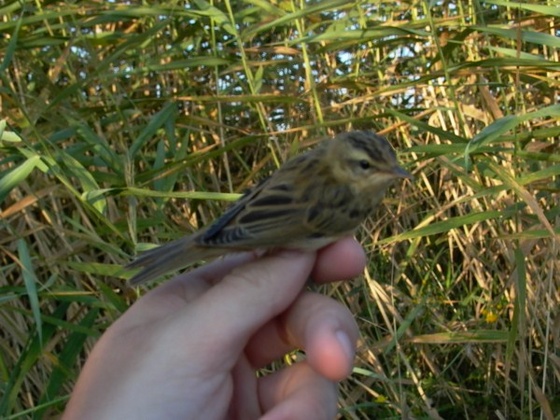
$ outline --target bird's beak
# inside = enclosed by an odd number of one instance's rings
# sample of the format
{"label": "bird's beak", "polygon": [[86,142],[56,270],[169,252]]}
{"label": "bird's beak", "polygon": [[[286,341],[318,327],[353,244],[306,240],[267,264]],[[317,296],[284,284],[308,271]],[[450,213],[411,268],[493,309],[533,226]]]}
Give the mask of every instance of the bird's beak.
{"label": "bird's beak", "polygon": [[402,178],[412,179],[414,178],[409,172],[405,170],[401,167],[399,166],[393,167],[391,172],[395,177]]}

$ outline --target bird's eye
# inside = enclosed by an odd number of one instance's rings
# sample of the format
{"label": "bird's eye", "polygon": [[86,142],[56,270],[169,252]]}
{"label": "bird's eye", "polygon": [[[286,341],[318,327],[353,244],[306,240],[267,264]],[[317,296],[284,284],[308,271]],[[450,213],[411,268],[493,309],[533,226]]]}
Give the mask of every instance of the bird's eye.
{"label": "bird's eye", "polygon": [[364,170],[366,170],[370,168],[371,166],[370,162],[366,160],[360,160],[359,163],[360,168]]}

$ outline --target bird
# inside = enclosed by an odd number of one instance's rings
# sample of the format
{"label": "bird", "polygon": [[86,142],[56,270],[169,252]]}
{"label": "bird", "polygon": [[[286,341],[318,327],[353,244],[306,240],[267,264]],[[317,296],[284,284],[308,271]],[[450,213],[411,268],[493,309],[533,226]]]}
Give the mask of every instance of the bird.
{"label": "bird", "polygon": [[130,286],[136,286],[156,279],[169,272],[181,269],[201,260],[207,261],[232,252],[259,250],[270,251],[277,249],[317,250],[345,236],[350,236],[380,203],[387,189],[399,178],[412,178],[411,174],[399,165],[395,152],[386,138],[372,131],[347,131],[322,141],[315,147],[290,159],[271,175],[245,194],[212,223],[194,233],[145,252],[126,266],[127,269],[142,269],[129,280]]}

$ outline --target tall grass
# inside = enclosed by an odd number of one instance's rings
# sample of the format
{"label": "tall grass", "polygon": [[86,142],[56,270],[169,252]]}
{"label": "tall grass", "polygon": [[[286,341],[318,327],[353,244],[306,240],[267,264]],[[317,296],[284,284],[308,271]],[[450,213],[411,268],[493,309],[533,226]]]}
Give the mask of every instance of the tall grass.
{"label": "tall grass", "polygon": [[458,2],[238,1],[162,2],[155,4],[120,2],[7,2],[0,4],[0,119],[0,326],[1,418],[52,417],[61,412],[83,363],[98,336],[137,298],[120,277],[121,266],[148,243],[163,242],[192,231],[214,219],[239,192],[266,176],[286,158],[326,136],[347,129],[373,129],[387,136],[416,180],[397,189],[358,235],[369,252],[369,264],[363,277],[328,290],[354,312],[362,333],[354,374],[341,385],[340,417],[350,419],[387,418],[557,418],[560,408],[560,322],[559,205],[560,173],[559,10],[554,1],[520,3],[501,0]]}

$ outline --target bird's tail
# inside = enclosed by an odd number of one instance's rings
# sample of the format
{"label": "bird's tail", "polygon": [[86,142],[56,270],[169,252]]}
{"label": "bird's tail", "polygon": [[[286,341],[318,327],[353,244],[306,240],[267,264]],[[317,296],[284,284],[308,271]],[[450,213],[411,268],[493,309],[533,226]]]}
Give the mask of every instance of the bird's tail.
{"label": "bird's tail", "polygon": [[126,266],[127,269],[142,268],[140,272],[133,276],[129,281],[131,285],[136,286],[155,279],[166,273],[185,267],[199,260],[206,258],[211,258],[219,256],[222,252],[216,252],[211,249],[198,246],[195,244],[192,237],[186,237],[168,243],[143,253],[137,258]]}

